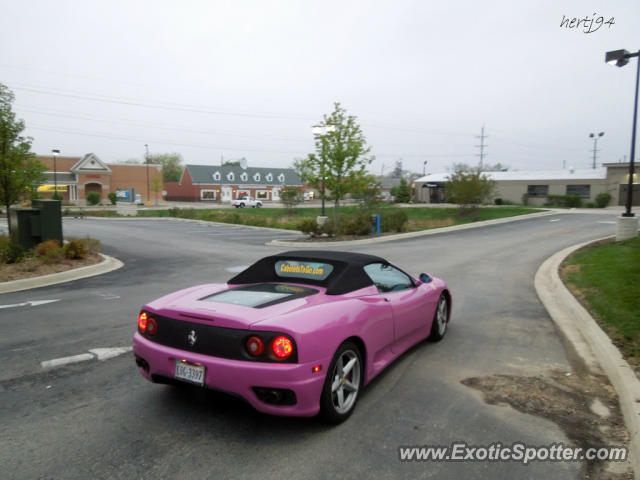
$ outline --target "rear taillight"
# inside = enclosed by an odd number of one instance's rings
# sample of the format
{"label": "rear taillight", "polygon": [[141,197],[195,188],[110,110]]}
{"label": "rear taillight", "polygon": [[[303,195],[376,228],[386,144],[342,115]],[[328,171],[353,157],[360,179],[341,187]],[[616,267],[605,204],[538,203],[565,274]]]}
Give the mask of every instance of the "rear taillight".
{"label": "rear taillight", "polygon": [[256,336],[252,336],[247,339],[246,344],[246,348],[249,354],[253,356],[260,356],[264,351],[264,343],[261,338]]}
{"label": "rear taillight", "polygon": [[138,327],[141,332],[146,332],[148,324],[148,317],[146,312],[142,312],[139,314],[138,321]]}
{"label": "rear taillight", "polygon": [[292,354],[293,350],[293,344],[292,340],[285,336],[281,335],[274,338],[271,343],[271,349],[276,358],[280,359],[284,359],[288,357]]}
{"label": "rear taillight", "polygon": [[147,329],[146,333],[151,336],[155,335],[157,331],[158,327],[157,322],[154,318],[148,318],[147,325]]}
{"label": "rear taillight", "polygon": [[139,314],[138,321],[138,328],[141,333],[146,333],[151,336],[155,335],[158,329],[158,325],[156,320],[148,315],[148,313],[143,311]]}

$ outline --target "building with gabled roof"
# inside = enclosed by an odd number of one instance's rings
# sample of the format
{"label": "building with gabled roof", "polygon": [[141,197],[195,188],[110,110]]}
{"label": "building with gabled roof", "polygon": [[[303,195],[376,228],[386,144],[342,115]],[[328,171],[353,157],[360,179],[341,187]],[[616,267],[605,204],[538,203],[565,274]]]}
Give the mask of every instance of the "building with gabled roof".
{"label": "building with gabled roof", "polygon": [[251,196],[263,201],[280,201],[279,191],[285,186],[291,186],[302,187],[302,182],[299,175],[291,168],[261,167],[248,167],[244,161],[241,165],[186,165],[179,182],[168,182],[164,184],[167,192],[166,200],[195,202],[208,201],[226,203],[243,196]]}
{"label": "building with gabled roof", "polygon": [[134,202],[138,194],[142,202],[149,200],[156,201],[161,199],[161,191],[153,191],[153,186],[158,184],[162,185],[162,165],[154,164],[108,164],[104,162],[94,153],[88,153],[81,157],[60,156],[55,159],[51,156],[37,155],[36,159],[46,166],[45,181],[38,189],[38,193],[45,198],[52,198],[55,188],[65,203],[85,204],[88,193],[94,192],[98,194],[102,203],[108,203],[108,195],[112,192],[119,196],[120,200]]}

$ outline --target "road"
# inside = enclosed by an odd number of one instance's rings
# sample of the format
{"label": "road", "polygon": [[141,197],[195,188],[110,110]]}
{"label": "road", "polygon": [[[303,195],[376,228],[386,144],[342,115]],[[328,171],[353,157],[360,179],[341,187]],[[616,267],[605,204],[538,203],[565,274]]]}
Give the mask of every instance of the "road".
{"label": "road", "polygon": [[[163,294],[198,283],[226,281],[233,273],[263,256],[286,249],[264,246],[265,241],[291,234],[239,226],[209,225],[173,220],[108,220],[64,218],[65,236],[91,236],[102,241],[103,251],[125,262],[122,269],[100,276],[0,297],[0,336],[0,470],[3,478],[412,478],[578,478],[579,463],[538,463],[526,466],[513,462],[406,463],[398,461],[398,446],[446,445],[462,440],[471,445],[509,444],[518,441],[537,446],[567,441],[567,436],[555,423],[502,405],[487,405],[479,392],[460,383],[467,378],[497,373],[533,377],[551,369],[572,372],[563,344],[534,291],[533,276],[538,267],[548,256],[568,245],[612,234],[614,215],[604,214],[562,214],[396,242],[340,248],[384,256],[416,275],[423,271],[447,279],[454,295],[453,317],[447,337],[440,344],[423,343],[412,349],[364,390],[354,415],[344,424],[330,428],[312,419],[277,418],[259,414],[240,401],[215,392],[150,384],[139,375],[130,352],[102,361],[95,359],[44,370],[40,362],[87,353],[91,348],[130,347],[140,305]],[[31,307],[26,301],[58,300]]]}

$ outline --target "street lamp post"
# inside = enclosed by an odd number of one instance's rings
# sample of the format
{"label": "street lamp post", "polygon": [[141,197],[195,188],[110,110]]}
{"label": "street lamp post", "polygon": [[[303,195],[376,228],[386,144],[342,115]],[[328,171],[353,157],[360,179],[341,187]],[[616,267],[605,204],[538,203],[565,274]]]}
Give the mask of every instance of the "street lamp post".
{"label": "street lamp post", "polygon": [[[636,218],[631,222],[630,218],[635,216],[631,211],[632,203],[634,168],[634,161],[636,137],[637,112],[638,102],[638,87],[640,80],[640,58],[637,62],[637,69],[635,89],[631,147],[628,184],[626,204],[626,211],[619,220],[616,236],[618,240],[637,236],[638,232],[638,223]],[[640,57],[640,50],[632,54],[625,50],[608,51],[605,56],[605,62],[611,64],[622,67],[628,63],[630,58],[636,57]]]}
{"label": "street lamp post", "polygon": [[149,157],[148,144],[145,144],[145,154],[146,172],[147,192],[147,202],[151,201],[150,200],[150,194],[149,173]]}
{"label": "street lamp post", "polygon": [[[324,136],[336,130],[335,125],[314,125],[312,128],[312,132],[315,138],[322,141]],[[321,157],[321,177],[322,181],[321,192],[321,215],[323,218],[322,222],[324,222],[325,212],[325,167],[324,154]],[[324,145],[321,149],[324,150]]]}
{"label": "street lamp post", "polygon": [[598,138],[603,136],[605,132],[600,132],[597,134],[591,133],[590,132],[589,137],[594,139],[593,160],[593,169],[596,169],[597,148],[597,144]]}
{"label": "street lamp post", "polygon": [[424,161],[423,164],[423,176],[427,175],[426,174],[426,166],[428,162],[429,161]]}
{"label": "street lamp post", "polygon": [[54,163],[54,193],[51,198],[53,198],[57,196],[57,161],[56,163],[57,158],[60,153],[60,149],[53,149],[52,152]]}

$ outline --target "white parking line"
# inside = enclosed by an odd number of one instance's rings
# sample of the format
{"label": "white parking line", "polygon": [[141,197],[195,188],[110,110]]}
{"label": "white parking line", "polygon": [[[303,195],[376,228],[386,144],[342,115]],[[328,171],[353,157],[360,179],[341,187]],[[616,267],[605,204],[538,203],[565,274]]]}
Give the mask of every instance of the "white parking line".
{"label": "white parking line", "polygon": [[97,348],[89,350],[90,353],[87,353],[54,359],[41,362],[41,367],[44,369],[49,369],[59,367],[70,364],[96,359],[96,358],[101,361],[116,357],[125,353],[132,351],[132,347],[110,347],[108,348]]}
{"label": "white parking line", "polygon": [[560,221],[560,219],[551,219],[550,222],[556,222]]}
{"label": "white parking line", "polygon": [[603,224],[616,224],[616,221],[599,221],[596,223]]}

